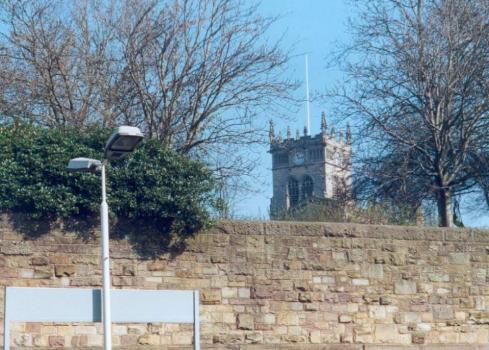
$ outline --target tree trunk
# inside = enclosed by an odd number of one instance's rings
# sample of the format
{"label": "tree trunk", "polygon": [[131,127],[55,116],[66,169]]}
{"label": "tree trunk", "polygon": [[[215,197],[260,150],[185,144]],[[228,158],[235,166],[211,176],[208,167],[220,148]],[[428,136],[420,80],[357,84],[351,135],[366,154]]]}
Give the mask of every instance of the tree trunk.
{"label": "tree trunk", "polygon": [[453,214],[452,205],[451,194],[450,190],[444,189],[440,189],[439,192],[437,201],[439,221],[439,227],[453,227]]}

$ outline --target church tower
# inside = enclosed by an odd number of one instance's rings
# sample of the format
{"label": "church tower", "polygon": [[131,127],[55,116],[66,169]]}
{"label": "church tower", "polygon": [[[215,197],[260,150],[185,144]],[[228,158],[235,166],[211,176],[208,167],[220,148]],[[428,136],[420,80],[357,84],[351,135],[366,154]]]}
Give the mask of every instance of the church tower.
{"label": "church tower", "polygon": [[273,123],[271,121],[269,130],[270,148],[269,152],[272,156],[273,192],[270,207],[271,219],[279,218],[302,202],[311,198],[330,199],[349,198],[351,194],[351,178],[352,174],[351,153],[351,133],[348,126],[344,137],[341,131],[337,133],[334,127],[328,130],[325,113],[322,113],[321,132],[313,137],[309,135],[306,127],[301,137],[298,130],[294,139],[291,134],[290,129],[287,129],[286,139],[283,139],[280,133],[276,137]]}

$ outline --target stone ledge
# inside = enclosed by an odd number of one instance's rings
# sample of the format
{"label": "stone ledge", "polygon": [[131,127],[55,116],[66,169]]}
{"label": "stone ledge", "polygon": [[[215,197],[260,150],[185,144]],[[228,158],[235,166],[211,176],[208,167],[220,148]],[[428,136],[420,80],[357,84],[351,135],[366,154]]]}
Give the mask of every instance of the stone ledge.
{"label": "stone ledge", "polygon": [[[209,233],[228,234],[232,235],[285,236],[303,237],[302,236],[337,238],[353,238],[414,241],[435,241],[462,242],[469,244],[489,243],[489,231],[477,229],[450,229],[434,227],[401,226],[385,225],[373,225],[349,223],[323,222],[264,221],[221,220],[207,232]],[[7,214],[0,214],[0,238],[7,243],[22,241],[27,245],[32,244],[34,240],[36,245],[40,244],[49,245],[73,245],[77,235],[64,227],[62,221],[52,227],[50,236],[42,235],[37,239],[25,239],[20,233],[14,233],[15,227]],[[97,249],[98,225],[94,225],[87,234],[82,244],[78,249]],[[20,221],[24,220],[21,214],[13,214]],[[22,247],[16,247],[19,255]],[[122,245],[124,241],[119,241],[117,245]],[[93,246],[88,248],[87,244]]]}
{"label": "stone ledge", "polygon": [[224,220],[217,223],[217,225],[209,230],[210,233],[215,232],[243,235],[270,235],[313,236],[337,238],[351,238],[403,240],[414,241],[443,241],[472,243],[489,242],[489,231],[477,229],[452,229],[433,227],[399,226],[385,225],[373,225],[349,223],[311,222],[265,221],[232,221]]}

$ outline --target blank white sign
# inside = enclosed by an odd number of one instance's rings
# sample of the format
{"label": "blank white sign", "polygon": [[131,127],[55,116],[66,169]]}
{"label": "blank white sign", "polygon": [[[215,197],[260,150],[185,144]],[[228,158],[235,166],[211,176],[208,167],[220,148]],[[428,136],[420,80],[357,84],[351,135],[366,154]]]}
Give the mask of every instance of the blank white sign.
{"label": "blank white sign", "polygon": [[[10,323],[14,321],[37,322],[101,322],[101,289],[53,288],[29,288],[7,287],[5,295],[4,338],[4,349],[9,350],[10,336]],[[195,290],[131,290],[111,289],[111,308],[112,322],[119,323],[137,323],[154,322],[177,323],[194,323],[194,349],[200,349],[199,340],[199,292]]]}

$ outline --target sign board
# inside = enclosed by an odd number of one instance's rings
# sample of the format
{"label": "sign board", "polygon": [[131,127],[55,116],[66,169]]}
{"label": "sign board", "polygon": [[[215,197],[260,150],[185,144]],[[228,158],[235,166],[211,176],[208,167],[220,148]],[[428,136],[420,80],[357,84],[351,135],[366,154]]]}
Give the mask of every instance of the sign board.
{"label": "sign board", "polygon": [[[6,287],[5,298],[4,333],[4,350],[10,350],[10,322],[101,322],[101,289],[57,288],[28,288]],[[177,323],[192,323],[194,327],[194,350],[200,350],[199,311],[199,290],[141,290],[111,289],[111,314],[113,323],[139,323],[154,322]]]}

